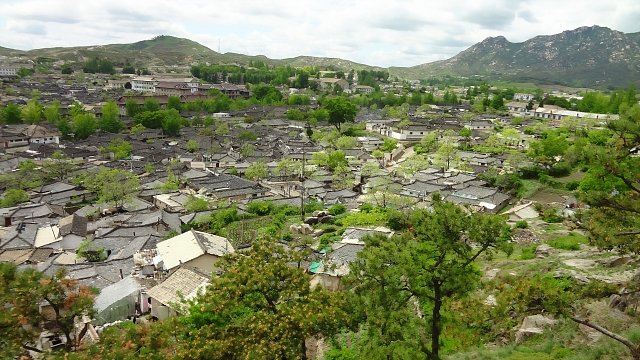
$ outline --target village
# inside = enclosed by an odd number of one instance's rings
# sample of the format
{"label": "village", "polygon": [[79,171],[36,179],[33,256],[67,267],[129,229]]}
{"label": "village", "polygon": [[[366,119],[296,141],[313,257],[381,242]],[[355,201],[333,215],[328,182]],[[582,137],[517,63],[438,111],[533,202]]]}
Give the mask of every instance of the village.
{"label": "village", "polygon": [[[373,234],[392,235],[395,230],[367,219],[362,215],[375,217],[376,209],[430,208],[434,196],[459,205],[471,212],[506,213],[510,223],[537,221],[548,208],[562,216],[570,216],[574,208],[583,206],[568,192],[547,192],[544,197],[517,184],[496,181],[534,164],[531,146],[539,141],[544,130],[569,126],[596,128],[619,116],[569,110],[553,105],[538,105],[542,99],[531,93],[515,93],[496,109],[475,107],[466,97],[476,86],[451,86],[444,89],[415,82],[381,81],[373,86],[358,84],[357,78],[319,77],[311,80],[317,90],[280,85],[274,87],[282,99],[279,103],[256,103],[236,109],[207,109],[202,106],[209,100],[246,101],[257,96],[255,87],[223,81],[210,84],[186,74],[113,76],[97,74],[40,74],[18,77],[22,64],[0,66],[3,81],[0,107],[28,107],[36,102],[45,108],[54,102],[59,112],[55,117],[92,116],[100,123],[106,103],[117,105],[117,119],[123,124],[121,131],[94,130],[83,139],[42,117],[25,123],[5,123],[0,130],[0,170],[5,206],[0,209],[0,260],[52,275],[64,267],[69,278],[99,290],[95,303],[96,316],[79,320],[78,332],[86,326],[86,336],[98,341],[102,327],[148,314],[148,319],[162,320],[178,314],[180,300],[195,297],[215,275],[217,261],[226,254],[246,251],[255,239],[269,234],[286,246],[300,240],[313,251],[305,266],[313,284],[338,291],[351,263],[364,247],[362,237]],[[437,98],[456,95],[460,100],[447,104],[402,103],[389,107],[359,106],[352,119],[338,120],[338,125],[320,111],[331,111],[318,100],[327,93],[358,99],[377,93],[394,98],[414,98],[413,94],[428,93]],[[178,131],[169,131],[161,126],[144,126],[143,113],[175,111],[179,113]],[[51,350],[64,342],[52,332],[43,331],[37,347]],[[213,225],[223,211],[231,216],[221,229]],[[26,193],[12,204],[8,198],[12,188]],[[487,89],[487,101],[497,100],[501,89]],[[550,153],[549,168],[560,162],[559,154]],[[353,221],[335,220],[346,214],[353,214]],[[568,98],[580,98],[580,94],[553,94]]]}

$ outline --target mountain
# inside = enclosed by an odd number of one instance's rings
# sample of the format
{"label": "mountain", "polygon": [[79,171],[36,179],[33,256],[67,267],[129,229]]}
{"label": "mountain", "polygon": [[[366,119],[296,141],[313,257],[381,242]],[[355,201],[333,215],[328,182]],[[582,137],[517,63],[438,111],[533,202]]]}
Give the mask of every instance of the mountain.
{"label": "mountain", "polygon": [[392,72],[406,76],[422,78],[445,75],[466,76],[481,75],[489,78],[549,84],[558,84],[589,87],[624,87],[631,84],[640,85],[640,33],[631,33],[627,34],[604,27],[583,27],[553,35],[538,36],[521,43],[512,43],[502,36],[490,37],[447,60],[438,61],[407,68],[394,68]]}
{"label": "mountain", "polygon": [[[593,26],[579,28],[552,35],[538,36],[521,43],[512,43],[502,36],[487,38],[449,59],[410,67],[392,67],[388,69],[391,74],[406,79],[422,79],[447,75],[470,77],[478,74],[487,79],[600,88],[611,87],[625,87],[631,84],[640,85],[640,33],[624,33],[604,27]],[[0,55],[26,57],[34,60],[40,57],[82,62],[95,56],[111,60],[118,66],[130,64],[136,67],[146,67],[159,71],[166,71],[168,67],[177,72],[187,72],[190,65],[203,62],[246,65],[251,61],[259,60],[270,65],[311,66],[333,67],[346,70],[353,69],[384,69],[337,58],[302,56],[284,59],[271,59],[261,55],[252,56],[234,53],[218,53],[192,40],[168,36],[159,36],[152,39],[129,44],[119,44],[73,47],[61,47],[21,51],[0,47]]]}
{"label": "mountain", "polygon": [[192,40],[164,35],[130,44],[116,44],[89,46],[45,48],[26,51],[16,50],[0,47],[0,55],[27,57],[32,59],[41,58],[47,58],[83,62],[93,57],[97,57],[110,60],[118,66],[129,64],[139,67],[155,68],[160,67],[176,67],[180,70],[187,71],[190,65],[204,62],[226,64],[234,63],[246,65],[251,61],[259,60],[270,65],[289,65],[294,67],[307,66],[331,66],[344,69],[381,69],[341,59],[305,56],[283,59],[271,59],[261,55],[252,56],[234,53],[218,53]]}

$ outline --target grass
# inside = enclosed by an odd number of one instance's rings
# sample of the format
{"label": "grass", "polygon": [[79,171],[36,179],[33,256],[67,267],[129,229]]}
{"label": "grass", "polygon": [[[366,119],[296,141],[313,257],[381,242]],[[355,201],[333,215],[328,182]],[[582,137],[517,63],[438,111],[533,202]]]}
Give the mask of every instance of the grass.
{"label": "grass", "polygon": [[522,187],[519,191],[518,196],[521,198],[525,198],[530,197],[536,193],[539,189],[543,187],[543,186],[539,181],[535,180],[524,179],[523,181],[522,179]]}
{"label": "grass", "polygon": [[571,251],[579,250],[581,244],[588,244],[588,240],[586,236],[578,234],[572,232],[567,235],[544,241],[552,247],[557,249],[568,250],[573,250]]}
{"label": "grass", "polygon": [[520,259],[523,260],[527,260],[534,259],[536,256],[535,251],[538,245],[534,244],[522,248],[521,250]]}

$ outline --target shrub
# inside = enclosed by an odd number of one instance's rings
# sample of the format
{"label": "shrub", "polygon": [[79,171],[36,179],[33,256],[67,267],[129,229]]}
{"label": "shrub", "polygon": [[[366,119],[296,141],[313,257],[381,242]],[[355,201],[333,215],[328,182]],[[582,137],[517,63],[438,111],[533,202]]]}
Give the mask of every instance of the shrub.
{"label": "shrub", "polygon": [[329,214],[334,215],[334,216],[342,214],[346,212],[346,208],[345,205],[339,203],[332,206],[328,209]]}
{"label": "shrub", "polygon": [[274,210],[274,206],[272,202],[260,200],[261,201],[253,201],[248,204],[247,209],[248,212],[251,213],[261,216],[264,216],[269,214]]}
{"label": "shrub", "polygon": [[520,220],[515,223],[515,227],[520,229],[524,229],[528,228],[528,224],[526,220]]}
{"label": "shrub", "polygon": [[554,177],[558,177],[567,176],[570,174],[572,169],[570,164],[567,162],[562,161],[564,162],[559,162],[555,164],[548,170],[548,174]]}
{"label": "shrub", "polygon": [[558,215],[556,209],[552,208],[546,208],[542,213],[542,218],[545,222],[550,223],[559,223],[563,221],[563,220],[562,216]]}
{"label": "shrub", "polygon": [[566,182],[565,188],[568,190],[572,191],[577,190],[580,184],[580,182],[578,181],[571,181],[567,183]]}
{"label": "shrub", "polygon": [[391,211],[388,216],[387,224],[391,230],[397,231],[404,230],[408,228],[410,224],[407,216],[405,213],[398,211]]}
{"label": "shrub", "polygon": [[323,204],[319,201],[313,199],[309,201],[304,205],[304,209],[305,213],[311,213],[318,210],[322,210],[324,208]]}

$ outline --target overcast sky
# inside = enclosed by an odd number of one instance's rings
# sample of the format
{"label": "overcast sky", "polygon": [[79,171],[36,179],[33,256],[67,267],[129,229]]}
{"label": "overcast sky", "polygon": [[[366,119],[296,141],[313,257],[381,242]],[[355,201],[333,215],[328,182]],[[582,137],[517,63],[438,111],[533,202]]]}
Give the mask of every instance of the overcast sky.
{"label": "overcast sky", "polygon": [[302,0],[271,1],[259,0],[182,0],[0,0],[0,46],[25,50],[46,47],[128,43],[148,39],[161,34],[189,38],[217,51],[219,41],[221,51],[253,55],[262,54],[272,58],[284,58],[302,55],[337,57],[371,65],[385,66],[410,66],[450,57],[489,36],[503,35],[512,42],[522,42],[536,35],[553,34],[583,26],[599,25],[625,32],[640,32],[640,0],[528,0],[405,0],[345,0],[341,1],[323,0],[310,1]]}

